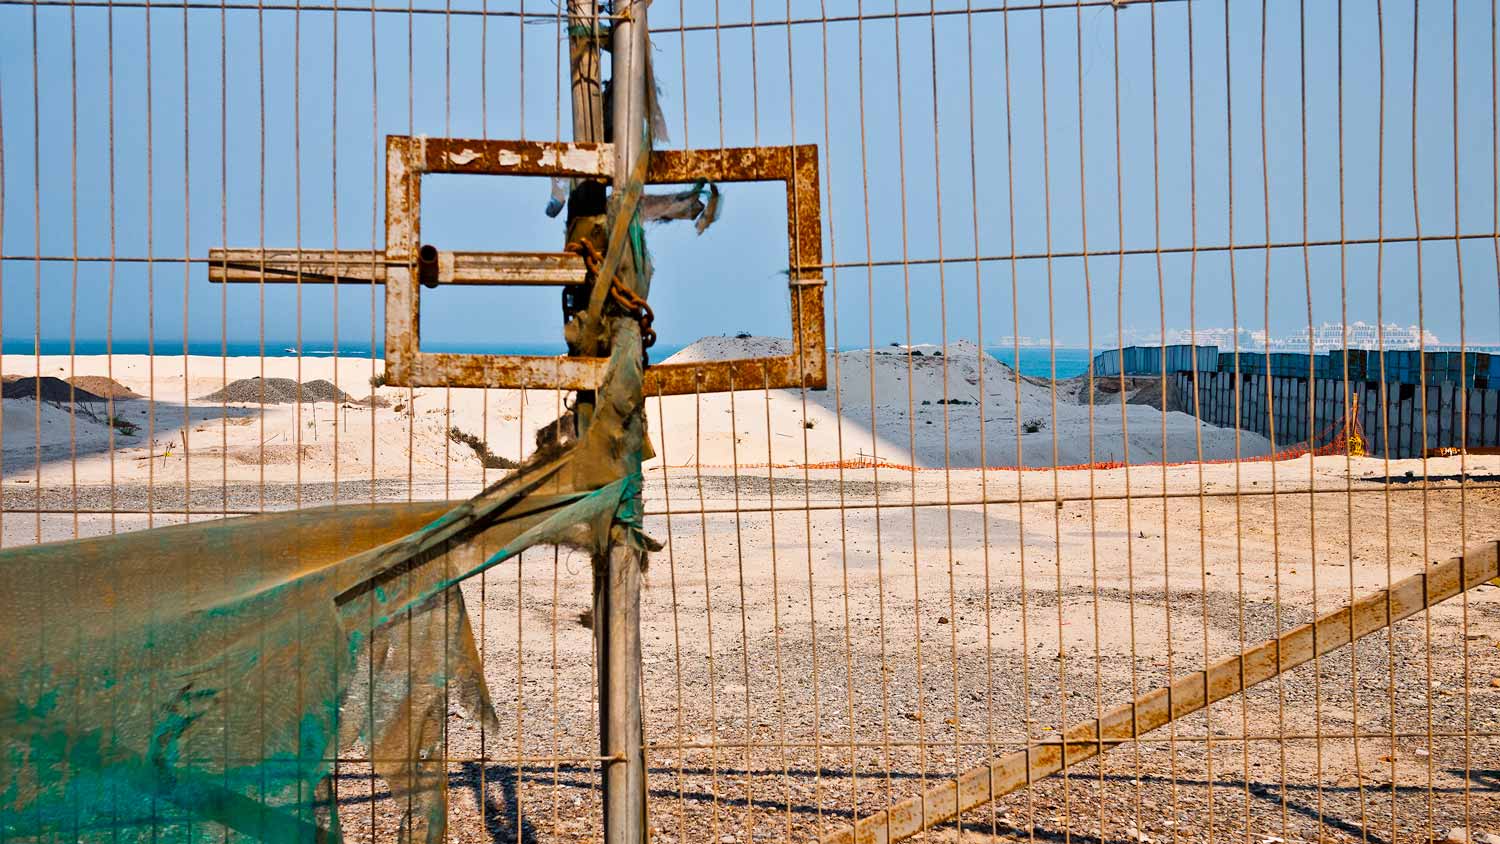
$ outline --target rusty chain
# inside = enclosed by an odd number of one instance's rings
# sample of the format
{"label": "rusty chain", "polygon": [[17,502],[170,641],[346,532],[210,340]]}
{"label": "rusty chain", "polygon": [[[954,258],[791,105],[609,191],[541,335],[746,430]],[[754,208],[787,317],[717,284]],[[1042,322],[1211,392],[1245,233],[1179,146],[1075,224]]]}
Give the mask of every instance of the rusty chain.
{"label": "rusty chain", "polygon": [[[657,339],[653,327],[654,313],[647,301],[623,283],[622,275],[617,271],[610,280],[609,297],[624,315],[634,318],[640,326],[642,345],[642,367],[649,365],[649,349]],[[596,247],[586,241],[571,241],[565,246],[565,251],[578,255],[583,259],[588,273],[596,278],[603,259]]]}

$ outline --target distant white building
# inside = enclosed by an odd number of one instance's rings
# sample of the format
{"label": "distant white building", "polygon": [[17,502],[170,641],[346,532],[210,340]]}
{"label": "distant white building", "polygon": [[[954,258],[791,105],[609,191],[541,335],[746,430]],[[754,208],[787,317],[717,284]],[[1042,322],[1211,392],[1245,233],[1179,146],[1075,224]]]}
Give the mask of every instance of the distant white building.
{"label": "distant white building", "polygon": [[1277,342],[1275,346],[1291,351],[1304,351],[1308,349],[1310,340],[1314,350],[1319,352],[1337,348],[1359,348],[1414,349],[1424,346],[1430,348],[1440,346],[1442,342],[1436,335],[1417,326],[1402,326],[1392,323],[1381,326],[1358,321],[1348,325],[1326,322],[1317,327],[1305,328]]}
{"label": "distant white building", "polygon": [[1002,348],[1018,346],[1030,348],[1039,347],[1048,347],[1052,344],[1047,337],[1038,338],[1029,336],[1002,336],[988,340],[988,346]]}
{"label": "distant white building", "polygon": [[1357,321],[1350,324],[1327,322],[1315,327],[1303,328],[1287,336],[1267,338],[1266,332],[1244,328],[1199,328],[1195,332],[1182,330],[1167,332],[1167,344],[1196,342],[1201,345],[1216,345],[1222,350],[1235,348],[1236,336],[1240,350],[1264,350],[1294,352],[1307,352],[1310,344],[1313,351],[1318,353],[1340,348],[1387,349],[1415,349],[1424,346],[1431,349],[1441,346],[1442,342],[1436,335],[1417,326],[1400,326],[1392,322],[1383,326]]}
{"label": "distant white building", "polygon": [[1167,341],[1169,345],[1182,344],[1213,345],[1222,350],[1231,350],[1237,348],[1242,350],[1261,349],[1265,348],[1265,332],[1242,327],[1238,329],[1228,328],[1199,328],[1194,331],[1184,330],[1167,332]]}

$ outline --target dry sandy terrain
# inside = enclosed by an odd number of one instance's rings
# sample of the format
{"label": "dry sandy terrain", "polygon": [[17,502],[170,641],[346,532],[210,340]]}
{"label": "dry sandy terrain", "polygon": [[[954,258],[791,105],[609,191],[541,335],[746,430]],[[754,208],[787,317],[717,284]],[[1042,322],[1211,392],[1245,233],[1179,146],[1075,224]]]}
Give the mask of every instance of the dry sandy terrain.
{"label": "dry sandy terrain", "polygon": [[[817,394],[755,392],[649,402],[657,458],[647,470],[648,531],[668,546],[650,559],[643,622],[651,822],[658,842],[807,841],[962,769],[1108,708],[1438,561],[1498,535],[1500,457],[1467,457],[1420,462],[1345,457],[1064,471],[972,468],[1015,463],[1039,468],[1059,464],[1089,463],[1089,407],[1066,402],[993,362],[960,364],[950,347],[949,362],[891,354],[839,356],[840,389]],[[1467,825],[1474,838],[1500,830],[1500,591],[1488,585],[1343,650],[1186,719],[965,818],[964,840],[1198,841],[1428,840]],[[107,410],[4,399],[3,539],[6,546],[203,517],[344,500],[462,497],[502,475],[445,433],[455,426],[512,460],[560,407],[556,393],[379,388],[383,408],[353,402],[266,406],[196,401],[238,378],[260,374],[257,359],[174,359],[117,358],[108,374],[147,399],[118,402],[114,412],[139,428],[134,437],[110,428]],[[540,550],[463,587],[476,618],[503,734],[482,736],[473,720],[453,712],[448,753],[452,762],[452,840],[584,840],[598,828],[590,633],[577,620],[590,601],[590,562],[577,552]],[[1200,453],[1193,419],[1137,406],[1093,409],[1094,461],[1190,460]],[[341,765],[340,795],[349,840],[393,840],[399,809],[356,762]],[[371,362],[305,360],[266,359],[266,376],[333,380],[356,401],[370,395]],[[43,375],[106,374],[103,359],[42,358]],[[871,456],[924,469],[808,469],[803,464]],[[1233,457],[1234,432],[1201,429],[1204,459]],[[34,358],[4,358],[5,375],[34,373]],[[1269,443],[1244,435],[1241,455],[1267,454]]]}

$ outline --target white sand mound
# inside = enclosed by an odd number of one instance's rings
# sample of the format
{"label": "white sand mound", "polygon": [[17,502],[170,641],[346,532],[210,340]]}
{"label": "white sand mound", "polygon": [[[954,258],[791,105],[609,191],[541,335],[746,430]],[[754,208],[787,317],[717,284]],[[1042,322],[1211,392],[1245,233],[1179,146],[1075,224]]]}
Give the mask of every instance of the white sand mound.
{"label": "white sand mound", "polygon": [[37,448],[70,447],[76,438],[79,447],[85,449],[96,448],[109,440],[109,429],[100,405],[81,405],[74,413],[67,405],[23,399],[3,399],[3,446],[6,451],[17,450],[29,451]]}
{"label": "white sand mound", "polygon": [[723,335],[702,338],[685,347],[664,361],[664,363],[699,363],[709,361],[790,355],[793,349],[791,341],[784,338],[755,336],[733,337]]}
{"label": "white sand mound", "polygon": [[[1201,424],[1190,415],[1131,404],[1122,414],[1119,405],[1076,405],[1044,383],[1022,377],[971,342],[959,341],[940,346],[889,347],[829,354],[830,390],[806,393],[807,416],[801,417],[803,401],[800,391],[776,391],[769,397],[748,390],[735,396],[736,449],[730,449],[727,437],[702,427],[696,431],[673,424],[692,419],[693,408],[666,409],[663,426],[669,436],[688,440],[668,447],[678,454],[696,451],[705,463],[763,461],[794,463],[871,458],[922,466],[1063,466],[1099,462],[1191,461],[1199,459],[1198,439],[1201,432],[1203,460],[1229,459],[1235,457],[1234,431]],[[702,339],[671,358],[672,362],[741,358],[788,353],[790,341],[763,337]],[[1269,444],[1263,437],[1241,433],[1240,455],[1247,457],[1269,453]],[[700,408],[699,415],[706,427],[717,414]],[[767,437],[766,418],[770,417],[773,436]]]}

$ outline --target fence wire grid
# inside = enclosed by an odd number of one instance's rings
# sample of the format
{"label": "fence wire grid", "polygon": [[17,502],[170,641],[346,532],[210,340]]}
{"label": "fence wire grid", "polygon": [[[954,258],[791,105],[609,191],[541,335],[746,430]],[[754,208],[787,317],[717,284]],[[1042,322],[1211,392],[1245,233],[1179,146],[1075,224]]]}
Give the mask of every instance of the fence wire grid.
{"label": "fence wire grid", "polygon": [[[1500,79],[1496,3],[1149,0],[1041,3],[657,1],[650,6],[651,56],[668,149],[816,144],[820,171],[829,388],[647,397],[646,532],[665,546],[651,555],[641,609],[648,832],[660,842],[898,840],[1167,842],[1500,841],[1500,586],[1470,584],[1475,565],[1494,570],[1500,463],[1486,349],[1500,341]],[[0,374],[4,379],[0,541],[7,548],[333,504],[460,500],[505,475],[575,398],[571,392],[384,386],[385,297],[378,283],[209,284],[211,247],[383,250],[385,136],[572,140],[567,6],[538,0],[413,0],[400,4],[0,0]],[[603,837],[590,561],[586,553],[538,549],[462,585],[497,719],[447,704],[445,841],[588,841]],[[724,185],[720,219],[700,234],[681,222],[649,227],[660,359],[697,362],[786,351],[785,200],[775,185]],[[549,251],[562,246],[546,179],[428,176],[423,235],[444,248]],[[445,350],[561,353],[555,291],[426,291],[423,342]],[[333,792],[345,841],[415,838],[404,802],[356,744],[334,756]],[[1386,624],[1299,627],[1357,601],[1392,617],[1400,584],[1470,552],[1453,590],[1423,579],[1410,618]],[[1170,686],[1179,714],[1114,739],[1069,730]],[[1444,388],[1421,353],[1414,388],[1384,372],[1385,352],[1460,352]],[[1217,697],[1203,671],[1278,639],[1269,676],[1236,662]],[[1101,371],[1094,355],[1129,345],[1162,351],[1149,372]],[[1170,369],[1166,352],[1184,344],[1217,345],[1219,364]],[[1369,362],[1314,373],[1312,356],[1364,343]],[[167,825],[109,831],[129,840],[201,834]],[[1058,774],[1014,758],[1062,754]],[[41,840],[13,815],[4,840]],[[419,669],[449,655],[411,652]]]}

